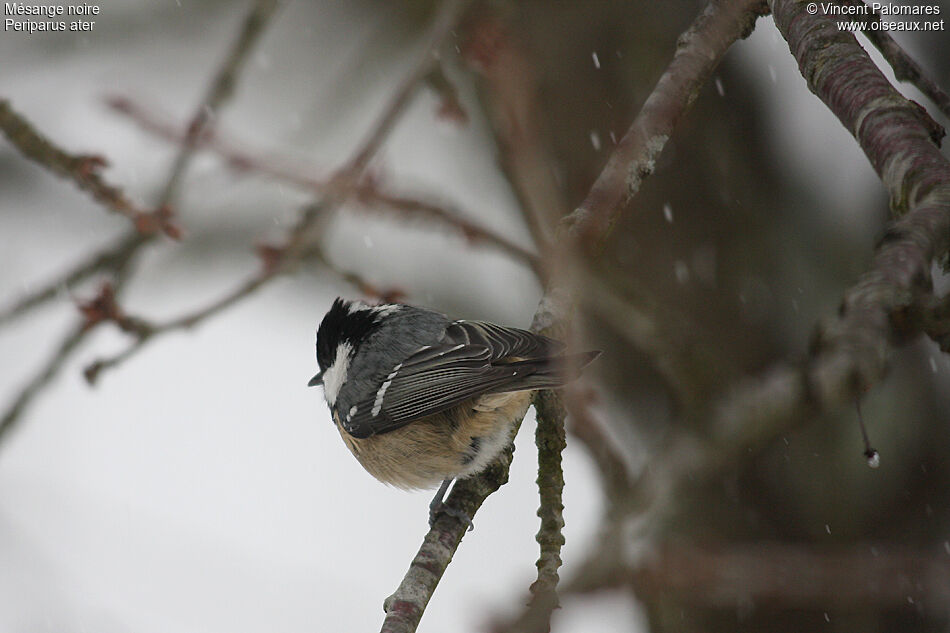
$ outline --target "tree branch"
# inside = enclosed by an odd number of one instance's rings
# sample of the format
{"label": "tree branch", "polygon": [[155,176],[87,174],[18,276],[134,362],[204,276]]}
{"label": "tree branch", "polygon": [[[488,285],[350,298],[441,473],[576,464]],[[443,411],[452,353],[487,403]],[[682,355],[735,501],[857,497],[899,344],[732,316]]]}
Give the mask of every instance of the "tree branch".
{"label": "tree branch", "polygon": [[81,189],[89,193],[94,199],[111,211],[127,217],[142,234],[150,234],[161,231],[174,238],[180,237],[180,230],[172,221],[170,211],[160,205],[156,211],[146,211],[128,199],[121,189],[107,183],[100,174],[100,170],[108,165],[108,161],[100,155],[75,155],[67,153],[39,132],[21,115],[15,111],[7,100],[0,98],[0,129],[11,143],[27,158],[41,165],[56,175],[70,179]]}
{"label": "tree branch", "polygon": [[[744,0],[740,2],[721,2],[713,0],[681,39],[673,60],[623,140],[619,143],[583,205],[565,218],[560,247],[569,249],[569,242],[584,234],[597,241],[605,239],[613,222],[622,210],[621,205],[639,186],[640,181],[652,172],[652,165],[676,124],[730,45],[751,30],[756,16],[761,14],[764,4],[759,0]],[[464,525],[450,517],[441,517],[430,530],[406,577],[395,594],[400,599],[387,601],[388,613],[382,630],[401,633],[414,631],[431,596],[459,544]],[[546,290],[533,319],[532,331],[547,332],[566,327],[572,313],[573,291],[569,285],[555,280]],[[495,465],[506,473],[501,478],[494,468],[474,477],[457,482],[446,503],[463,510],[471,517],[484,500],[481,493],[490,494],[507,479],[508,457]],[[547,621],[554,602],[536,600],[533,612],[547,612],[541,621]],[[424,565],[430,573],[423,582],[411,571],[418,565]],[[627,186],[626,172],[637,175],[636,187]],[[426,547],[431,543],[441,543],[441,548]],[[650,130],[666,131],[651,135]],[[510,630],[517,630],[518,620]]]}
{"label": "tree branch", "polygon": [[943,614],[950,594],[950,568],[944,560],[946,554],[940,544],[924,549],[894,548],[885,544],[867,544],[845,547],[820,547],[782,543],[695,545],[676,543],[665,546],[630,575],[613,579],[628,584],[640,595],[661,595],[704,607],[733,609],[742,604],[770,605],[786,609],[861,610],[873,605],[880,609],[907,607],[909,598],[926,610]]}
{"label": "tree branch", "polygon": [[[345,194],[371,212],[389,211],[405,217],[418,217],[455,231],[474,244],[489,246],[529,266],[542,280],[544,272],[537,256],[503,236],[468,219],[470,215],[448,203],[432,201],[427,195],[410,196],[387,192],[369,178],[356,181],[332,183],[338,193],[343,186],[347,187]],[[230,168],[240,172],[255,172],[320,195],[330,192],[332,182],[312,176],[313,168],[300,169],[292,159],[270,155],[254,150],[241,150],[239,144],[224,140],[219,132],[209,131],[196,141],[196,148],[210,151],[221,157]],[[112,108],[128,116],[143,128],[171,142],[181,143],[185,137],[175,127],[128,98],[112,97],[108,101]]]}
{"label": "tree branch", "polygon": [[540,503],[537,513],[542,522],[535,538],[541,550],[536,565],[538,572],[537,580],[531,585],[531,602],[543,605],[543,611],[549,615],[558,606],[557,587],[559,579],[558,571],[562,563],[560,553],[565,541],[562,531],[564,526],[563,499],[564,477],[562,467],[562,454],[566,444],[566,439],[564,423],[567,413],[561,398],[552,390],[543,390],[536,393],[533,402],[537,415],[536,444],[538,451],[538,474],[537,481]]}
{"label": "tree branch", "polygon": [[[893,70],[898,81],[909,82],[930,99],[946,117],[950,118],[950,96],[933,81],[916,61],[895,41],[887,31],[881,29],[865,28],[862,33],[877,47]],[[881,23],[882,19],[879,11],[875,11],[862,0],[845,0],[850,5],[865,7],[877,23]]]}
{"label": "tree branch", "polygon": [[190,162],[199,138],[213,128],[213,118],[221,107],[233,95],[238,77],[250,52],[265,29],[277,6],[276,0],[254,0],[251,9],[245,17],[238,35],[211,82],[207,91],[192,117],[183,142],[166,178],[165,185],[159,197],[159,206],[170,205],[173,201],[183,176]]}
{"label": "tree branch", "polygon": [[595,252],[606,238],[628,202],[638,192],[643,179],[653,173],[658,158],[675,128],[732,44],[752,32],[756,18],[767,13],[764,0],[709,0],[704,10],[678,40],[676,52],[673,59],[644,104],[631,126],[617,145],[584,201],[562,222],[562,226]]}
{"label": "tree branch", "polygon": [[[62,283],[76,283],[101,270],[109,269],[113,278],[112,288],[116,294],[120,293],[130,276],[134,261],[145,245],[153,241],[155,231],[143,231],[137,222],[138,231],[122,237],[114,247],[107,249],[78,265],[63,277]],[[81,323],[66,337],[41,370],[16,396],[13,403],[0,420],[0,440],[8,434],[33,399],[47,387],[64,364],[92,329],[86,321]],[[238,37],[239,44],[218,71],[205,103],[220,109],[230,95],[246,55],[263,27],[263,21],[259,28],[251,29],[251,37],[247,37],[247,20],[242,37]],[[15,303],[3,316],[6,321],[53,297],[59,285],[55,282]],[[167,204],[175,187],[174,181],[184,172],[188,158],[180,155],[176,162],[182,165],[172,169],[156,212],[157,221],[164,222],[170,220],[170,208]],[[272,0],[259,0],[252,11],[253,16],[260,7],[270,4]]]}
{"label": "tree branch", "polygon": [[[728,466],[747,451],[834,406],[851,402],[859,393],[883,377],[891,347],[908,333],[895,331],[894,321],[922,296],[930,295],[930,262],[946,255],[950,244],[950,164],[933,143],[935,127],[925,113],[894,90],[850,34],[840,32],[831,18],[807,14],[804,3],[787,0],[770,0],[776,24],[787,40],[809,85],[857,139],[891,195],[892,209],[896,218],[878,246],[870,268],[846,294],[838,315],[820,327],[809,360],[802,366],[783,364],[756,378],[749,379],[722,397],[713,409],[710,442],[688,434],[672,435],[665,446],[655,452],[624,499],[628,516],[608,525],[599,546],[568,585],[571,591],[586,591],[648,564],[641,555],[645,545],[660,534],[689,481],[702,479]],[[525,618],[539,621],[537,614],[525,614]]]}

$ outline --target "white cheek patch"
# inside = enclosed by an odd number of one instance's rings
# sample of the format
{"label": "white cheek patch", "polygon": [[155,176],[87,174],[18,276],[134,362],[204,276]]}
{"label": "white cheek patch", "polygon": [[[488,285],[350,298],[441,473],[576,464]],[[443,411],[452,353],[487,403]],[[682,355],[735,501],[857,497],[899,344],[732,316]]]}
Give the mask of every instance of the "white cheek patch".
{"label": "white cheek patch", "polygon": [[352,347],[349,343],[342,343],[337,348],[337,354],[331,366],[324,372],[323,377],[324,392],[326,400],[331,406],[335,404],[340,389],[346,378]]}

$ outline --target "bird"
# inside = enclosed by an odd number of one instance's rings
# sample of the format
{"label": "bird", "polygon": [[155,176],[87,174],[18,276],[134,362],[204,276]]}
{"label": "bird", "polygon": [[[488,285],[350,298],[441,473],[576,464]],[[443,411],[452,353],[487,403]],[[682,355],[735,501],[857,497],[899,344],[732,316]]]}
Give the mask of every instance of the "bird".
{"label": "bird", "polygon": [[449,511],[442,502],[452,481],[472,476],[486,469],[510,442],[513,426],[525,413],[534,390],[560,387],[580,376],[580,370],[600,354],[599,350],[566,355],[564,343],[529,331],[483,321],[451,320],[437,311],[400,303],[371,304],[337,297],[322,320],[316,334],[316,355],[319,371],[308,383],[309,387],[321,385],[335,425],[347,447],[366,471],[379,481],[406,490],[439,488],[430,505],[430,525],[440,511]]}

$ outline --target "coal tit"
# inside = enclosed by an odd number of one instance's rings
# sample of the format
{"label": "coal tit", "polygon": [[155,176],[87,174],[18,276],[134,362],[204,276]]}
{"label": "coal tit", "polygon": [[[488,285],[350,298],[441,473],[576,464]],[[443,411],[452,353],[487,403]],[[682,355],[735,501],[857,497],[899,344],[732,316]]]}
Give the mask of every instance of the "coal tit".
{"label": "coal tit", "polygon": [[320,372],[309,381],[310,386],[322,385],[334,422],[348,448],[366,470],[378,480],[405,489],[432,488],[443,483],[432,505],[435,512],[451,480],[472,476],[487,467],[509,442],[512,425],[526,410],[533,390],[559,387],[577,377],[580,369],[598,356],[599,351],[566,356],[563,343],[523,330],[477,321],[451,321],[438,312],[402,304],[373,305],[337,298],[317,330],[316,354]]}

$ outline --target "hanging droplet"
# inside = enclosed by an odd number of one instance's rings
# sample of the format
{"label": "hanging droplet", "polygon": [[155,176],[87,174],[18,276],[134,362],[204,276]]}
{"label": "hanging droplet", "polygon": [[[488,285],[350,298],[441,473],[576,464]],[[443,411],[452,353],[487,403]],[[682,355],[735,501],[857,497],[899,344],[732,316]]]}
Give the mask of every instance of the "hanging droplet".
{"label": "hanging droplet", "polygon": [[867,460],[867,463],[870,468],[878,468],[880,464],[880,456],[878,452],[874,449],[870,449],[864,453]]}

